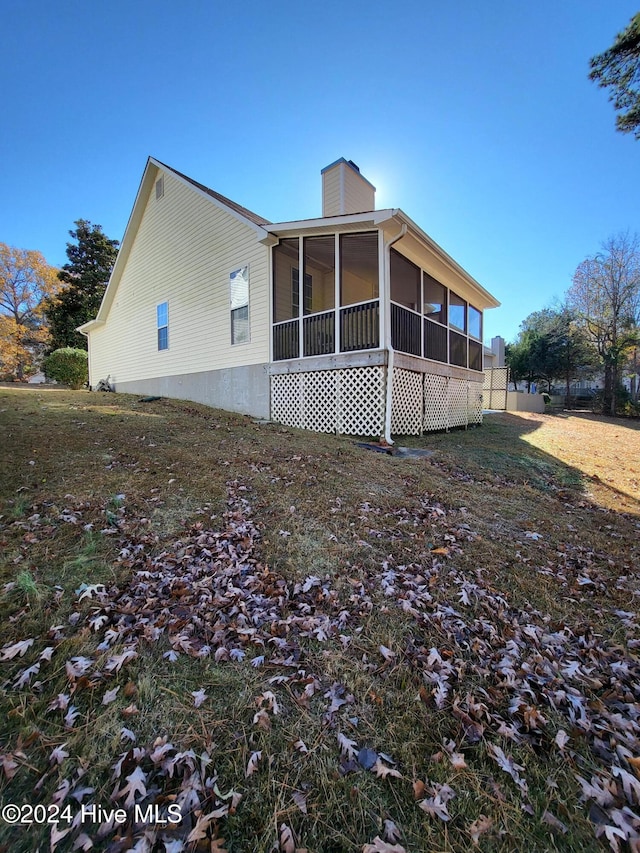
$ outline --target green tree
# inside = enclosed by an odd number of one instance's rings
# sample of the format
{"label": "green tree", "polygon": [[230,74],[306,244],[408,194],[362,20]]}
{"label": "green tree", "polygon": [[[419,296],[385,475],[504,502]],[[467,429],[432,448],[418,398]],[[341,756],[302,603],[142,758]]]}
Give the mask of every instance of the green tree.
{"label": "green tree", "polygon": [[81,219],[75,222],[76,229],[69,232],[75,242],[67,243],[66,252],[69,262],[63,266],[58,275],[65,286],[47,308],[51,339],[50,351],[66,347],[87,349],[87,339],[76,331],[77,327],[94,318],[98,311],[116,258],[119,242],[108,238],[103,232],[102,227]]}
{"label": "green tree", "polygon": [[552,384],[560,380],[565,384],[567,397],[571,382],[592,374],[597,366],[597,357],[594,349],[587,339],[572,310],[566,306],[547,308],[533,313],[524,320],[516,342],[507,346],[507,359],[515,385],[516,381],[526,381],[528,390],[534,381],[546,384],[546,390],[550,392]]}
{"label": "green tree", "polygon": [[590,61],[591,72],[588,77],[602,87],[610,89],[610,98],[619,114],[616,118],[616,126],[619,131],[626,133],[633,132],[636,139],[640,139],[640,12],[633,17],[625,30],[618,34],[612,46],[602,53],[593,57]]}
{"label": "green tree", "polygon": [[640,301],[640,243],[638,237],[622,234],[611,238],[604,242],[600,253],[583,261],[575,272],[572,285],[567,294],[567,302],[575,312],[578,322],[598,351],[604,370],[604,412],[616,413],[616,395],[620,382],[620,371],[627,358],[630,348],[639,343]]}

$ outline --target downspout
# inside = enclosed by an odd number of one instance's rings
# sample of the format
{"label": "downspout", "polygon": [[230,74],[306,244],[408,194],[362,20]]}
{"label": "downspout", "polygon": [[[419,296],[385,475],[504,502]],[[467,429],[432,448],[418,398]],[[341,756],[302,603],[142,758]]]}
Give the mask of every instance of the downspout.
{"label": "downspout", "polygon": [[388,356],[387,361],[387,374],[385,420],[383,440],[389,445],[394,445],[391,436],[391,427],[393,388],[394,352],[391,342],[390,271],[390,247],[407,234],[407,225],[403,224],[399,232],[384,242],[384,259],[385,309],[385,339]]}

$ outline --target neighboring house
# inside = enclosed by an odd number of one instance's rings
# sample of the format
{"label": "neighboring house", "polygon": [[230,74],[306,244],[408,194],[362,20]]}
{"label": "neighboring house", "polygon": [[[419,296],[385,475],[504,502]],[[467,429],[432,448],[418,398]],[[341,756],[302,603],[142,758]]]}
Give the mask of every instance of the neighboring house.
{"label": "neighboring house", "polygon": [[505,368],[505,342],[502,337],[497,336],[491,339],[491,347],[484,346],[484,371],[496,368]]}
{"label": "neighboring house", "polygon": [[483,348],[483,311],[500,304],[400,209],[375,210],[375,189],[352,162],[340,159],[323,170],[323,217],[274,224],[154,159],[149,158],[106,293],[96,319],[79,328],[89,339],[90,386],[108,376],[117,391],[187,399],[311,430],[386,437],[477,423],[482,419]]}

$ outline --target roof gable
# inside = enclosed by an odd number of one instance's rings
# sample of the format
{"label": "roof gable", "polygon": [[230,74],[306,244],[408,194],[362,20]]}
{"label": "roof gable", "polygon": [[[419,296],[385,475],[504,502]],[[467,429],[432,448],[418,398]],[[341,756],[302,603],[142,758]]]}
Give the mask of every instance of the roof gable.
{"label": "roof gable", "polygon": [[147,161],[131,214],[128,221],[117,258],[99,310],[96,318],[79,327],[79,331],[85,334],[92,329],[104,323],[113,301],[146,207],[147,201],[160,172],[165,171],[170,173],[180,181],[188,185],[217,206],[222,208],[251,227],[256,233],[256,239],[259,240],[269,236],[265,228],[270,224],[268,220],[249,210],[161,162],[149,156]]}
{"label": "roof gable", "polygon": [[175,169],[161,162],[150,158],[154,162],[164,169],[169,171],[225,206],[251,222],[253,224],[259,226],[265,226],[271,224],[269,220],[253,212],[230,199],[198,182]]}

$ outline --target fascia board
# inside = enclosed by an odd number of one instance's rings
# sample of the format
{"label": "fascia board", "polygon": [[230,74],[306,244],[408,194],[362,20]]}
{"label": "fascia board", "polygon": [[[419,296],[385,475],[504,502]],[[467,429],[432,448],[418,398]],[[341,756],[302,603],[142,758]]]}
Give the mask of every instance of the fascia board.
{"label": "fascia board", "polygon": [[168,170],[171,174],[173,178],[177,180],[204,199],[233,216],[237,220],[249,226],[256,234],[259,240],[267,237],[267,230],[244,216],[238,211],[201,189],[193,183],[189,181],[170,167],[150,157],[150,161],[160,170]]}
{"label": "fascia board", "polygon": [[134,203],[114,266],[98,312],[94,321],[90,321],[79,328],[91,327],[93,323],[104,323],[112,303],[123,271],[132,247],[146,204],[149,192],[153,186],[158,173],[158,163],[149,157],[138,189]]}
{"label": "fascia board", "polygon": [[268,233],[278,235],[303,229],[311,229],[334,228],[338,230],[343,225],[361,224],[369,227],[373,226],[378,227],[390,218],[395,211],[389,209],[370,211],[352,214],[346,214],[329,217],[322,217],[268,224],[265,228]]}
{"label": "fascia board", "polygon": [[499,307],[501,303],[497,300],[441,247],[408,216],[402,210],[398,209],[394,211],[394,219],[407,225],[408,229],[413,232],[414,236],[421,242],[447,266],[466,283],[480,294],[486,302],[489,308]]}

